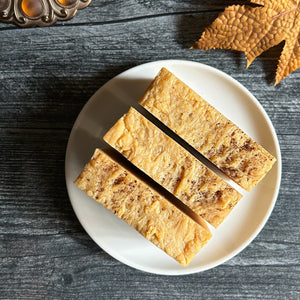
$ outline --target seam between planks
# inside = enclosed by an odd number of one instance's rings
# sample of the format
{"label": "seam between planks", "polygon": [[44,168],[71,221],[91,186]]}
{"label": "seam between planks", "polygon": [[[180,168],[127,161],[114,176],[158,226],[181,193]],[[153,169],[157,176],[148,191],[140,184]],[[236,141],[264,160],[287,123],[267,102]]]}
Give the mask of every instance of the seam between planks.
{"label": "seam between planks", "polygon": [[[59,21],[54,25],[51,27],[68,27],[89,26],[95,26],[112,24],[116,24],[127,23],[142,20],[151,19],[169,16],[184,15],[194,14],[211,13],[222,12],[223,11],[225,7],[224,8],[220,8],[207,10],[193,11],[184,11],[168,13],[163,13],[150,15],[146,15],[128,18],[112,20],[105,21],[93,22],[72,23],[68,23],[68,21],[64,22],[59,22]],[[20,30],[33,29],[31,28],[22,28],[15,26],[16,27],[4,28],[0,28],[0,32],[5,31]],[[39,27],[42,28],[47,28],[45,27]]]}

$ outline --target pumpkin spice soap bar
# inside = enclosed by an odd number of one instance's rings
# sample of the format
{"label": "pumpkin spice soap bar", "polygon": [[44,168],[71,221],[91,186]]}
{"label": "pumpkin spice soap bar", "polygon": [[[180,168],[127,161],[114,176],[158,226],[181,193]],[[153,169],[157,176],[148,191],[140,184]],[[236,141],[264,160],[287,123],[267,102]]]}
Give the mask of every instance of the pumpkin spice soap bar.
{"label": "pumpkin spice soap bar", "polygon": [[262,179],[271,168],[276,159],[244,132],[236,125],[228,119],[169,71],[163,67],[139,101],[141,105],[172,130],[214,164],[229,177],[243,188],[249,191]]}
{"label": "pumpkin spice soap bar", "polygon": [[186,150],[138,112],[131,107],[127,114],[122,117],[104,136],[105,141],[125,156],[131,162],[183,202],[186,205],[212,225],[216,227],[220,224],[231,211],[236,204],[243,196],[239,193],[223,180],[205,166]]}
{"label": "pumpkin spice soap bar", "polygon": [[209,229],[202,226],[197,223],[178,209],[165,198],[123,167],[100,150],[96,149],[91,159],[86,165],[81,173],[75,182],[76,185],[94,199],[135,229],[147,239],[164,251],[184,266],[188,265],[197,253],[207,242],[212,237]]}

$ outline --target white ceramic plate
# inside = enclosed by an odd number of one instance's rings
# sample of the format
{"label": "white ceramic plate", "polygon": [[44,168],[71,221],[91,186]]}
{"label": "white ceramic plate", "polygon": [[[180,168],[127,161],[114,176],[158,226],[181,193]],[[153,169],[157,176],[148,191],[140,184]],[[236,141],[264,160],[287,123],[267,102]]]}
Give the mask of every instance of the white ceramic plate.
{"label": "white ceramic plate", "polygon": [[[250,243],[264,226],[275,204],[279,189],[281,176],[281,160],[279,144],[273,127],[265,111],[253,95],[237,81],[219,70],[196,62],[172,60],[147,63],[133,68],[115,77],[99,89],[90,99],[80,113],[75,123],[70,136],[66,153],[65,171],[67,188],[72,205],[77,216],[85,230],[100,247],[116,259],[130,266],[140,270],[152,273],[168,275],[179,275],[200,272],[214,267],[228,260],[238,253]],[[277,158],[277,163],[262,181],[249,193],[245,195],[229,216],[214,233],[212,238],[187,267],[182,266],[159,249],[154,246],[128,225],[92,199],[76,187],[73,182],[93,153],[95,148],[108,148],[102,140],[104,134],[132,105],[136,106],[139,98],[162,67],[165,67],[175,74],[270,152]]]}

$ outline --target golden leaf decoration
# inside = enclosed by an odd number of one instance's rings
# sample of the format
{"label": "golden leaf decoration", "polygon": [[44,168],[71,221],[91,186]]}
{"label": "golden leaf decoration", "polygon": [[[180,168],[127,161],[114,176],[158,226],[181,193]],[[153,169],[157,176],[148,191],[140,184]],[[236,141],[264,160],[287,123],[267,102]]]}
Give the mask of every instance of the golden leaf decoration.
{"label": "golden leaf decoration", "polygon": [[284,41],[285,42],[278,64],[276,73],[275,86],[285,77],[300,67],[300,0],[251,0],[250,3],[262,5],[255,7],[244,5],[233,5],[226,8],[211,25],[206,28],[201,37],[192,48],[205,50],[218,48],[244,51],[247,59],[247,67],[252,63],[255,58],[268,49]]}

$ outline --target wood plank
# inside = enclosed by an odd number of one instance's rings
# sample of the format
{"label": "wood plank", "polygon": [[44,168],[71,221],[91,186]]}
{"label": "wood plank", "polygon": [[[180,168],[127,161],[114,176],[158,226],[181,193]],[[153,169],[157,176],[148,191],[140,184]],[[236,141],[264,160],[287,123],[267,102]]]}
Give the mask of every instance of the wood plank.
{"label": "wood plank", "polygon": [[[104,1],[98,1],[94,0],[88,7],[82,10],[79,10],[75,18],[65,22],[57,22],[53,27],[68,26],[78,26],[86,24],[98,24],[118,22],[124,22],[136,19],[137,18],[147,18],[160,15],[183,14],[192,12],[215,11],[220,12],[228,5],[236,3],[235,1],[223,1],[219,0],[211,1],[206,0],[202,1],[181,1],[161,0],[157,1],[153,0],[136,0],[120,1],[116,0]],[[18,27],[13,25],[0,23],[0,30],[18,30]]]}
{"label": "wood plank", "polygon": [[[283,189],[271,218],[262,232],[250,246],[240,254],[223,265],[207,272],[183,277],[179,282],[173,277],[166,277],[166,286],[155,287],[159,277],[138,272],[118,262],[103,252],[85,233],[73,213],[65,189],[63,174],[64,151],[69,131],[61,130],[10,129],[1,131],[1,136],[4,137],[7,163],[1,166],[2,182],[0,209],[2,216],[0,231],[0,251],[2,255],[0,281],[0,289],[8,298],[24,295],[28,298],[43,296],[54,298],[67,294],[92,297],[97,292],[102,292],[105,298],[116,297],[135,297],[137,292],[150,298],[159,295],[167,299],[170,292],[174,295],[183,295],[182,290],[191,290],[201,282],[201,289],[184,295],[197,296],[213,295],[217,297],[238,297],[247,293],[247,297],[252,298],[262,297],[271,287],[278,297],[285,295],[291,297],[297,296],[297,284],[299,276],[299,264],[298,257],[299,239],[297,235],[299,228],[296,202],[291,208],[292,201],[285,203],[284,199],[295,199],[298,185],[295,183],[294,189]],[[122,287],[131,285],[134,280],[136,287],[135,292],[131,289],[120,291]],[[111,282],[113,278],[118,282],[116,290],[112,288]],[[218,292],[214,291],[216,277],[218,281]],[[289,285],[279,286],[288,279]],[[147,278],[148,285],[145,287],[143,278]],[[18,186],[18,193],[13,189]],[[83,290],[82,282],[86,283]],[[9,279],[10,285],[5,284]]]}
{"label": "wood plank", "polygon": [[[220,50],[207,52],[188,49],[188,40],[191,44],[198,34],[192,26],[193,15],[187,24],[182,25],[180,16],[164,16],[153,19],[132,21],[124,32],[124,24],[112,24],[91,26],[81,26],[80,32],[74,27],[58,28],[54,32],[52,28],[30,29],[23,31],[3,32],[2,40],[7,46],[1,50],[2,58],[0,65],[2,71],[0,75],[0,99],[2,108],[0,112],[1,126],[12,128],[17,127],[70,128],[82,106],[99,87],[114,76],[130,67],[156,59],[168,59],[172,58],[192,60],[208,64],[228,73],[248,88],[257,97],[275,122],[275,126],[294,126],[296,133],[300,130],[296,122],[299,117],[299,103],[297,99],[300,90],[294,87],[300,79],[299,71],[292,74],[276,87],[266,83],[265,77],[274,72],[267,66],[264,75],[264,64],[268,65],[269,60],[276,61],[276,52],[271,53],[271,57],[258,58],[247,71],[239,65],[246,62],[240,58],[239,54]],[[184,37],[175,35],[178,27],[185,33]],[[153,31],[158,35],[147,35]],[[15,43],[8,43],[12,37]],[[170,28],[169,32],[164,31],[166,27]],[[18,59],[13,60],[11,53]],[[205,13],[204,18],[210,18]],[[125,43],[130,39],[130,44]],[[55,48],[50,47],[55,43]],[[121,62],[119,57],[124,57]]]}

